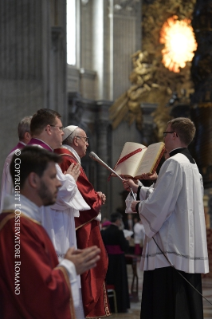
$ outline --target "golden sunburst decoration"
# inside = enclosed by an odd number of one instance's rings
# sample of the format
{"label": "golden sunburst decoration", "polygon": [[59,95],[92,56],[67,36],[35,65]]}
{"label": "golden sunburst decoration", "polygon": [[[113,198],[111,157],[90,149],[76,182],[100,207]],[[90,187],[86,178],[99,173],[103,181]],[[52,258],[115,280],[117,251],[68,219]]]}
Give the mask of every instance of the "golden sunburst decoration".
{"label": "golden sunburst decoration", "polygon": [[180,68],[184,68],[186,66],[186,62],[191,61],[194,55],[194,52],[197,48],[197,43],[196,43],[192,27],[191,27],[189,19],[179,20],[176,15],[169,18],[163,25],[161,29],[160,36],[160,43],[164,44],[165,46],[162,52],[163,57],[162,62],[166,68],[170,69],[169,70],[177,73],[180,72]]}
{"label": "golden sunburst decoration", "polygon": [[[193,15],[196,0],[156,0],[151,3],[143,1],[142,18],[142,51],[135,52],[132,56],[133,70],[130,76],[131,87],[116,100],[110,108],[110,118],[114,129],[123,121],[128,121],[130,125],[135,121],[138,129],[142,131],[142,114],[141,103],[151,103],[159,105],[152,115],[157,128],[157,136],[158,140],[163,140],[163,131],[166,129],[167,121],[171,119],[170,108],[166,107],[172,96],[173,92],[176,92],[180,100],[189,105],[190,97],[194,90],[194,85],[191,79],[190,72],[191,62],[187,62],[179,66],[179,63],[173,65],[172,59],[168,60],[172,67],[171,70],[162,63],[163,56],[162,49],[168,50],[164,42],[160,44],[160,36],[165,37],[161,31],[164,24],[171,16],[175,23],[178,19],[191,29],[190,22]],[[196,48],[196,44],[193,49],[191,44],[185,43],[192,55]],[[179,47],[182,46],[182,38]],[[177,69],[177,73],[172,71]],[[187,33],[184,29],[183,34]],[[192,60],[190,55],[189,60]]]}

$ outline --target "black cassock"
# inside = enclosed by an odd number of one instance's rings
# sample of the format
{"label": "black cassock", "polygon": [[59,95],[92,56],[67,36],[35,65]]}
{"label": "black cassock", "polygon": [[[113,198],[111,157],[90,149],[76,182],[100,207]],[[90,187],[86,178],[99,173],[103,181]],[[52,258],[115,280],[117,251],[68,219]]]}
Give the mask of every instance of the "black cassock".
{"label": "black cassock", "polygon": [[[124,252],[128,251],[129,245],[127,240],[125,239],[123,231],[118,229],[118,227],[114,225],[110,225],[107,229],[101,231],[102,236],[106,249],[108,253],[109,261],[108,272],[107,270],[106,281],[107,285],[114,285],[116,293],[117,299],[117,304],[118,312],[126,312],[130,307],[130,303],[128,285],[127,275],[127,271]],[[110,299],[111,312],[114,308],[111,298]]]}

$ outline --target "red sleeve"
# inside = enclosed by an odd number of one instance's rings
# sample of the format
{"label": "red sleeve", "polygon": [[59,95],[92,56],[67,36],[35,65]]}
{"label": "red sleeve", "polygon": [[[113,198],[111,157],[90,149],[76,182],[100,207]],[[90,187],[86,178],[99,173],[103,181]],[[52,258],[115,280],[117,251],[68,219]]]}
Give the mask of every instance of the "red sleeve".
{"label": "red sleeve", "polygon": [[0,293],[0,315],[2,311],[3,318],[38,318],[42,319],[55,318],[71,318],[70,305],[70,289],[67,283],[62,270],[55,268],[58,263],[57,257],[52,244],[47,234],[42,226],[36,224],[26,218],[22,217],[20,227],[20,244],[19,241],[19,235],[15,237],[14,228],[14,218],[10,219],[0,232],[0,253],[1,257],[0,284],[2,293]]}

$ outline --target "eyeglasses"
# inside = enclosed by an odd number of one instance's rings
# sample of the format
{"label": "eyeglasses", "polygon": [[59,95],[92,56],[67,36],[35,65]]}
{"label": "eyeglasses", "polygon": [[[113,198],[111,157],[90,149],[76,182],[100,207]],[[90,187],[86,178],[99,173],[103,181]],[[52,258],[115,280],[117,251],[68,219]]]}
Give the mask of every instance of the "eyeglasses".
{"label": "eyeglasses", "polygon": [[77,136],[75,137],[79,138],[83,138],[85,141],[86,142],[90,141],[89,140],[89,137]]}
{"label": "eyeglasses", "polygon": [[51,127],[58,127],[60,131],[63,131],[64,127],[62,125],[61,127],[56,125],[52,125],[50,124]]}
{"label": "eyeglasses", "polygon": [[167,132],[163,132],[163,137],[167,137],[165,136],[169,133],[174,133],[174,131],[171,131]]}

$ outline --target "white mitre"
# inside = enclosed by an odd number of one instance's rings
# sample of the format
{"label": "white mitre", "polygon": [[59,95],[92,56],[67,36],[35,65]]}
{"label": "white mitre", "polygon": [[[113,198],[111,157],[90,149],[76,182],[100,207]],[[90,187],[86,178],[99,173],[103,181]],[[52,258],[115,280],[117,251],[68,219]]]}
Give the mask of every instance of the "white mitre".
{"label": "white mitre", "polygon": [[64,134],[62,138],[63,141],[70,135],[74,132],[77,127],[78,129],[78,126],[73,125],[69,125],[71,126],[68,126],[63,129]]}

